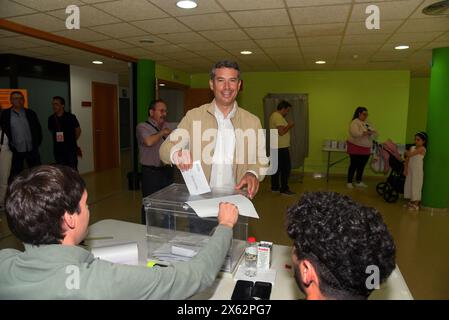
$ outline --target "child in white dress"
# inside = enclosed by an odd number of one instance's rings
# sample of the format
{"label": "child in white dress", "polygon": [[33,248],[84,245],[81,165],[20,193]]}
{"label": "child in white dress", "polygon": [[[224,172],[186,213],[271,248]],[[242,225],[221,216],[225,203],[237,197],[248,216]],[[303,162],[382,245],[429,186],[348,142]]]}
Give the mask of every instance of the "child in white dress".
{"label": "child in white dress", "polygon": [[407,206],[409,210],[415,211],[419,210],[420,206],[422,189],[424,175],[423,164],[423,160],[426,153],[426,147],[428,138],[426,132],[420,132],[415,135],[415,146],[405,153],[406,158],[405,161],[404,173],[406,177],[404,189],[404,198],[409,200]]}

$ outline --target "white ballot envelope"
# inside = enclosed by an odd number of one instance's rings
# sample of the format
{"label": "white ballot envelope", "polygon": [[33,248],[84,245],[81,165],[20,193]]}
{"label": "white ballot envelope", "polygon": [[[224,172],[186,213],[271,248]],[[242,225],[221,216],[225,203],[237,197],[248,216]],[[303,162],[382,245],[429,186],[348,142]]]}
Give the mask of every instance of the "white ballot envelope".
{"label": "white ballot envelope", "polygon": [[206,193],[211,192],[209,184],[206,178],[200,162],[201,161],[194,161],[191,169],[186,171],[181,172],[187,187],[191,195],[200,195]]}
{"label": "white ballot envelope", "polygon": [[234,195],[214,198],[210,199],[196,200],[186,202],[195,212],[199,217],[218,217],[219,202],[227,202],[232,203],[238,207],[240,215],[258,219],[259,217],[252,202],[248,198],[244,196],[239,194],[240,195]]}

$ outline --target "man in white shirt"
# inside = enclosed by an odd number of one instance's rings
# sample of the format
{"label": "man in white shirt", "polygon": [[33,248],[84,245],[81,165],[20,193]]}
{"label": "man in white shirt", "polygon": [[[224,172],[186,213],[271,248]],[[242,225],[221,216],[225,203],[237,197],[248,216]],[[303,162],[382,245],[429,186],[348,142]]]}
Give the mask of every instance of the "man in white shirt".
{"label": "man in white shirt", "polygon": [[[187,113],[169,139],[165,140],[160,149],[160,157],[163,162],[175,164],[182,171],[192,168],[193,161],[200,160],[206,176],[212,188],[225,188],[232,187],[239,189],[246,187],[250,199],[255,196],[259,188],[259,183],[264,177],[268,163],[265,152],[265,137],[259,139],[258,133],[261,128],[260,120],[254,115],[238,106],[236,99],[241,86],[240,70],[237,63],[229,61],[220,61],[213,66],[210,76],[209,86],[214,93],[215,99],[210,103],[191,110]],[[241,132],[249,132],[254,134],[257,140],[245,139]],[[182,130],[188,134],[187,140],[180,139],[176,140]],[[201,147],[199,152],[195,152],[195,146]],[[210,138],[206,137],[212,130]],[[201,136],[195,135],[198,130]],[[209,148],[212,140],[212,149],[207,149]],[[202,152],[206,150],[211,153]]]}

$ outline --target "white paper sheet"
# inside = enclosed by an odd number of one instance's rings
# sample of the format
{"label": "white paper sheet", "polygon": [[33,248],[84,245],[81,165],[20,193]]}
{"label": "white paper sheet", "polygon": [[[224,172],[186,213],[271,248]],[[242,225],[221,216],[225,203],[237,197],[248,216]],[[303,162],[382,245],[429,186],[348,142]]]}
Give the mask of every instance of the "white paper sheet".
{"label": "white paper sheet", "polygon": [[199,200],[190,201],[186,202],[195,212],[199,217],[218,217],[219,202],[227,202],[232,203],[238,207],[240,215],[258,219],[259,217],[255,209],[253,203],[249,199],[242,195],[231,195],[233,196],[218,197],[218,198]]}
{"label": "white paper sheet", "polygon": [[181,172],[187,187],[191,195],[198,195],[210,192],[211,191],[210,187],[200,163],[200,161],[193,161],[193,165],[191,170]]}
{"label": "white paper sheet", "polygon": [[115,263],[131,265],[138,265],[138,247],[136,242],[132,243],[120,244],[101,247],[93,248],[91,249],[91,253],[97,258]]}

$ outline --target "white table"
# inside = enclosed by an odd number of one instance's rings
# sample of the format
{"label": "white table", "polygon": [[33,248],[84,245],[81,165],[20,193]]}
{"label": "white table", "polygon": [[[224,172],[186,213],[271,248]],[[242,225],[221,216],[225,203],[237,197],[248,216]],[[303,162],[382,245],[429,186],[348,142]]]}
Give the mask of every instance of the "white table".
{"label": "white table", "polygon": [[[139,257],[139,264],[146,265],[147,261],[147,253],[146,226],[138,224],[108,219],[97,222],[90,226],[88,238],[98,237],[113,237],[113,239],[99,240],[91,240],[87,243],[93,247],[117,243],[121,243],[133,241],[138,243]],[[304,295],[299,290],[293,277],[293,270],[284,268],[286,264],[291,265],[291,248],[287,246],[274,245],[273,252],[272,266],[277,272],[276,281],[271,294],[271,300],[284,300],[303,299]],[[385,284],[381,286],[380,290],[375,290],[369,299],[411,300],[413,298],[397,265],[396,268]],[[211,287],[191,298],[194,299],[210,299],[229,300],[232,294],[235,284],[232,274],[222,272]]]}

